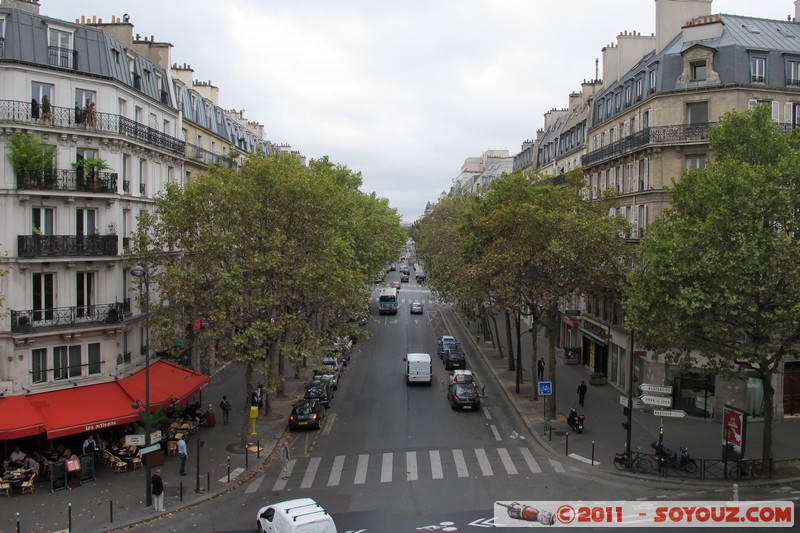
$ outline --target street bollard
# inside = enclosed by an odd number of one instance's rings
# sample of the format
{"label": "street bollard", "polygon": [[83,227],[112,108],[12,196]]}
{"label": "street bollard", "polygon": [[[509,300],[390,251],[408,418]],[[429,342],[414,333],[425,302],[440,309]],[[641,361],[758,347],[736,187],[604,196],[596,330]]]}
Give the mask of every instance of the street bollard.
{"label": "street bollard", "polygon": [[210,492],[210,472],[207,472],[207,492]]}
{"label": "street bollard", "polygon": [[260,459],[260,440],[257,440],[256,444],[257,452],[257,458]]}
{"label": "street bollard", "polygon": [[180,502],[184,502],[183,501],[184,490],[182,481],[180,481],[179,486],[179,496]]}
{"label": "street bollard", "polygon": [[230,467],[230,456],[228,456],[227,459],[227,483],[230,483],[231,468]]}
{"label": "street bollard", "polygon": [[565,455],[569,456],[569,432],[566,432],[565,438],[566,436],[565,442],[566,450]]}
{"label": "street bollard", "polygon": [[20,533],[20,513],[18,512],[16,512],[16,529],[17,533]]}
{"label": "street bollard", "polygon": [[110,523],[112,523],[114,522],[113,513],[113,501],[111,500],[109,500],[109,505],[110,519]]}
{"label": "street bollard", "polygon": [[68,532],[71,533],[72,531],[72,505],[73,504],[69,503],[68,508]]}
{"label": "street bollard", "polygon": [[738,484],[733,484],[733,501],[739,501]]}
{"label": "street bollard", "polygon": [[594,466],[595,447],[595,441],[592,441],[591,463],[592,466]]}
{"label": "street bollard", "polygon": [[245,469],[246,471],[249,467],[249,447],[247,444],[245,447]]}

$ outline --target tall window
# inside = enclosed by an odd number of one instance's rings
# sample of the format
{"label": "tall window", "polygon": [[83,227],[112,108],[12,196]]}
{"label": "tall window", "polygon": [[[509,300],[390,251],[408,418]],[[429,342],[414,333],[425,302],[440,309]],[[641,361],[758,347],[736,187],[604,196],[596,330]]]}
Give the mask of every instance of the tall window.
{"label": "tall window", "polygon": [[655,91],[657,78],[657,72],[655,69],[650,71],[649,76],[649,89],[651,93]]}
{"label": "tall window", "polygon": [[765,83],[766,58],[762,57],[751,57],[750,64],[751,82],[756,83]]}
{"label": "tall window", "polygon": [[82,373],[81,362],[81,345],[73,345],[69,346],[58,346],[53,348],[53,380],[62,380],[75,377],[80,377]]}
{"label": "tall window", "polygon": [[32,290],[33,299],[32,306],[34,313],[34,321],[39,322],[49,320],[53,320],[54,296],[54,289],[55,275],[51,273],[34,273],[32,276],[33,285]]}
{"label": "tall window", "polygon": [[708,122],[708,102],[695,102],[687,104],[687,116],[689,124],[704,124]]}
{"label": "tall window", "polygon": [[55,209],[51,207],[32,207],[32,225],[34,234],[47,235],[54,235],[54,225]]}
{"label": "tall window", "polygon": [[95,301],[94,295],[95,289],[95,272],[76,272],[76,302],[77,308],[76,313],[79,318],[92,316],[93,312],[92,307]]}
{"label": "tall window", "polygon": [[794,86],[800,86],[800,61],[793,61],[789,60],[787,64],[787,85]]}
{"label": "tall window", "polygon": [[[31,82],[31,100],[40,106],[40,110],[44,113],[45,109],[42,109],[46,104],[53,105],[54,85],[37,82]],[[45,96],[47,100],[45,102]]]}
{"label": "tall window", "polygon": [[639,100],[641,99],[643,92],[643,83],[642,79],[637,79],[635,83],[635,91],[636,99]]}
{"label": "tall window", "polygon": [[100,343],[92,343],[87,345],[88,365],[87,369],[89,375],[95,374],[99,374],[101,371],[101,356]]}
{"label": "tall window", "polygon": [[72,53],[72,33],[51,28],[49,30],[49,61],[50,65],[66,68],[73,68]]}
{"label": "tall window", "polygon": [[43,383],[47,381],[47,349],[45,348],[32,349],[31,364],[32,364],[31,371],[31,379],[32,383]]}
{"label": "tall window", "polygon": [[90,208],[78,208],[76,211],[76,236],[83,236],[98,235],[98,214],[96,209]]}
{"label": "tall window", "polygon": [[76,89],[75,94],[76,106],[84,110],[89,104],[96,102],[96,92],[88,90],[80,89]]}
{"label": "tall window", "polygon": [[631,104],[632,93],[632,89],[631,86],[626,86],[625,89],[625,105],[628,106]]}

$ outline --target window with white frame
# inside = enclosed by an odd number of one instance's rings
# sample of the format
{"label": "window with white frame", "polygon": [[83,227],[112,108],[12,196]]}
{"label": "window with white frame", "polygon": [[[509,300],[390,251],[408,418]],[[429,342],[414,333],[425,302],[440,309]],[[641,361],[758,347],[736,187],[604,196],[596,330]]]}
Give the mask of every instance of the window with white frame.
{"label": "window with white frame", "polygon": [[55,221],[55,208],[51,207],[32,207],[32,225],[34,234],[43,235],[54,235],[55,233],[54,227]]}
{"label": "window with white frame", "polygon": [[55,299],[55,275],[52,273],[37,272],[32,274],[32,305],[34,317],[34,322],[44,322],[53,320],[54,315],[53,311]]}
{"label": "window with white frame", "polygon": [[762,56],[752,56],[750,59],[750,67],[751,83],[765,83],[766,69],[766,57]]}
{"label": "window with white frame", "polygon": [[787,85],[796,87],[800,85],[800,60],[787,60]]}
{"label": "window with white frame", "polygon": [[76,272],[76,314],[80,318],[92,316],[94,314],[93,307],[95,300],[94,294],[95,292],[95,272],[87,271]]}
{"label": "window with white frame", "polygon": [[91,343],[87,345],[87,375],[99,374],[101,371],[101,354],[100,343]]}
{"label": "window with white frame", "polygon": [[74,68],[73,61],[73,57],[72,40],[73,36],[71,32],[49,26],[48,31],[49,57],[49,64],[54,66],[71,69]]}
{"label": "window with white frame", "polygon": [[629,85],[625,87],[625,105],[628,106],[631,104],[632,96],[632,87]]}
{"label": "window with white frame", "polygon": [[49,108],[54,104],[54,97],[55,89],[54,85],[50,84],[33,81],[31,84],[31,100],[33,107],[33,118],[41,118],[47,113],[51,113],[53,109]]}
{"label": "window with white frame", "polygon": [[705,168],[706,164],[707,156],[706,154],[694,154],[686,156],[686,168],[693,169],[700,169]]}
{"label": "window with white frame", "polygon": [[97,235],[99,232],[98,212],[96,208],[76,208],[76,236],[88,236]]}
{"label": "window with white frame", "polygon": [[654,69],[649,72],[649,92],[651,93],[655,92],[657,79],[657,73],[656,69]]}
{"label": "window with white frame", "polygon": [[31,382],[34,384],[47,382],[47,348],[39,348],[37,349],[33,349],[31,353]]}
{"label": "window with white frame", "polygon": [[63,380],[76,377],[80,377],[82,373],[81,360],[81,345],[72,345],[68,346],[57,346],[53,348],[53,380]]}
{"label": "window with white frame", "polygon": [[635,82],[635,93],[637,101],[640,100],[643,94],[643,80],[638,78]]}

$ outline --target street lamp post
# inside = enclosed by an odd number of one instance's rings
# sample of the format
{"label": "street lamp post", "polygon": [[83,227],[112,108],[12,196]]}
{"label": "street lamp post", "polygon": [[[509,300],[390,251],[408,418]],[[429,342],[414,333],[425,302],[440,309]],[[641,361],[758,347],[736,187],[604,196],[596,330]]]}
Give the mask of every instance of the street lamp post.
{"label": "street lamp post", "polygon": [[[131,275],[138,278],[143,278],[145,290],[144,308],[145,316],[145,414],[145,447],[150,447],[150,437],[151,432],[150,421],[150,371],[149,373],[150,359],[149,340],[150,332],[149,321],[150,323],[149,308],[150,293],[149,290],[149,272],[145,267],[138,265],[130,269]],[[145,465],[145,482],[146,506],[152,506],[151,483],[151,466],[148,452],[142,457]]]}

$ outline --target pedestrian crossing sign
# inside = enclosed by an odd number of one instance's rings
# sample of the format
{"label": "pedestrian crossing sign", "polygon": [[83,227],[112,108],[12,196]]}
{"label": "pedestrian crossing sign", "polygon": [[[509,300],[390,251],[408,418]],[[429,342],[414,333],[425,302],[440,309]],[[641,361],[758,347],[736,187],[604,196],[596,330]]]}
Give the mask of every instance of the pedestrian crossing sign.
{"label": "pedestrian crossing sign", "polygon": [[541,381],[538,383],[539,387],[539,395],[545,396],[552,395],[552,381]]}

